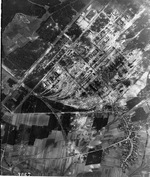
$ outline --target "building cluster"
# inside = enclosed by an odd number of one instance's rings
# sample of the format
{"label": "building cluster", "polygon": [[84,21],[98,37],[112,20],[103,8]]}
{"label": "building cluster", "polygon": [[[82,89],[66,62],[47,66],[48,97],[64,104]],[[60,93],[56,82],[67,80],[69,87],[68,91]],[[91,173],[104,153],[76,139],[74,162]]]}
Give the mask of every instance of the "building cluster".
{"label": "building cluster", "polygon": [[[54,66],[48,75],[43,81],[43,94],[57,98],[68,98],[75,93],[78,95],[75,98],[83,95],[83,93],[88,96],[97,94],[96,95],[103,99],[112,99],[114,102],[119,97],[124,94],[127,89],[133,81],[130,77],[131,77],[131,70],[133,75],[138,78],[136,64],[140,62],[142,58],[136,58],[132,52],[130,54],[131,56],[129,57],[124,54],[124,50],[126,46],[122,44],[122,40],[119,39],[120,36],[129,29],[130,29],[136,18],[140,17],[141,12],[142,8],[136,9],[132,8],[128,9],[120,10],[120,7],[113,9],[110,2],[106,7],[98,10],[92,9],[92,5],[78,18],[76,24],[79,26],[77,27],[82,29],[82,34],[74,41],[71,35],[65,34],[60,42],[64,45],[57,54],[53,53],[53,49],[51,54],[55,56],[52,61],[52,63],[56,62]],[[70,99],[64,102],[70,104]],[[78,89],[78,94],[74,91]],[[81,25],[86,24],[85,27]],[[99,21],[103,21],[100,24]],[[119,30],[114,30],[114,28]],[[142,71],[138,70],[142,73]]]}
{"label": "building cluster", "polygon": [[[74,23],[76,24],[76,28],[80,28],[81,34],[74,40],[72,35],[66,32],[55,45],[50,47],[39,64],[25,80],[24,82],[29,88],[33,88],[36,84],[40,85],[34,90],[44,96],[51,96],[47,98],[57,98],[62,100],[62,102],[66,104],[77,105],[80,101],[79,97],[83,98],[84,97],[93,96],[99,98],[96,102],[100,102],[101,99],[114,102],[124,94],[128,88],[139,76],[144,71],[138,67],[138,63],[142,61],[141,51],[135,50],[131,51],[129,56],[124,52],[127,44],[122,42],[121,36],[128,31],[130,35],[133,23],[139,18],[143,12],[142,6],[137,8],[132,7],[124,9],[117,5],[113,8],[114,4],[110,2],[105,6],[96,3],[97,8],[92,4],[84,11]],[[64,102],[62,98],[68,98]],[[87,101],[87,108],[90,101]],[[133,75],[133,79],[129,78]],[[7,102],[11,102],[11,100],[7,100]],[[10,105],[9,109],[13,109]],[[83,23],[87,25],[82,26]],[[73,99],[70,98],[74,95]],[[139,57],[135,56],[139,55]],[[6,104],[4,103],[7,108]]]}
{"label": "building cluster", "polygon": [[[92,3],[77,19],[74,23],[76,28],[81,32],[77,36],[65,31],[55,45],[50,45],[42,59],[34,69],[32,73],[27,76],[22,84],[7,97],[5,96],[3,104],[5,108],[11,111],[16,111],[31,93],[31,88],[34,95],[41,99],[42,103],[48,106],[50,114],[43,113],[31,114],[15,113],[11,116],[4,115],[2,118],[14,126],[8,126],[8,132],[15,136],[17,125],[19,128],[19,134],[16,141],[11,144],[7,150],[8,154],[6,161],[15,156],[20,155],[26,166],[32,166],[33,168],[43,170],[47,175],[57,173],[57,167],[60,174],[71,175],[79,172],[97,169],[102,170],[99,165],[113,167],[113,165],[118,168],[119,173],[127,171],[135,165],[137,161],[141,161],[139,153],[140,146],[138,132],[141,127],[134,123],[139,120],[142,121],[142,114],[145,110],[145,122],[147,119],[149,111],[148,105],[134,110],[134,106],[127,104],[127,108],[131,107],[126,115],[126,109],[119,107],[113,107],[113,104],[126,93],[132,84],[134,84],[143,73],[143,68],[140,64],[142,61],[142,51],[136,48],[126,53],[126,48],[130,42],[130,38],[126,38],[133,30],[134,22],[139,19],[144,11],[143,6],[130,6],[130,8],[118,5],[111,2],[104,6],[98,3]],[[75,114],[72,124],[72,130],[66,133],[62,124],[63,120],[58,113],[65,109],[66,104],[68,109],[72,107],[71,111],[80,109],[84,110],[85,115],[81,113]],[[28,145],[23,142],[23,148],[21,138],[25,132],[21,130],[21,124],[25,125],[30,139]],[[26,156],[34,156],[35,160],[26,160]],[[99,109],[97,114],[89,113],[95,109]],[[55,129],[49,130],[52,125],[55,125]],[[55,118],[55,122],[52,121],[52,114]],[[111,125],[104,129],[108,122]],[[18,150],[16,150],[16,146],[12,147],[16,142]],[[27,103],[31,102],[36,103],[29,99]],[[142,100],[135,100],[139,103]],[[112,125],[109,119],[112,118]],[[59,123],[59,127],[54,124]],[[33,137],[30,136],[33,132]],[[28,136],[23,139],[28,139]],[[15,148],[15,153],[12,152]],[[42,126],[37,128],[36,126]]]}

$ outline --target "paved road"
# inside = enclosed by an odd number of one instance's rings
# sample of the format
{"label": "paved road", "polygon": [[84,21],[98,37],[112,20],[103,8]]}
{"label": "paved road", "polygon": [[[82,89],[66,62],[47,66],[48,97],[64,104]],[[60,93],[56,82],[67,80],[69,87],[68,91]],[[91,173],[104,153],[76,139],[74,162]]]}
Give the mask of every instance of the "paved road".
{"label": "paved road", "polygon": [[[50,51],[52,47],[53,46],[59,41],[64,34],[72,25],[78,18],[83,11],[94,1],[92,0],[79,12],[78,13],[75,18],[71,21],[71,23],[66,26],[66,27],[56,39],[44,53],[39,59],[37,62],[35,62],[31,69],[27,72],[25,76],[18,84],[16,89],[20,87],[24,82],[24,81],[29,74],[32,73],[32,72],[42,60]],[[25,97],[23,100],[16,108],[13,112],[15,112],[22,103],[28,98],[39,85],[44,79],[45,78],[46,78],[49,73],[49,71],[38,83]],[[3,101],[3,104],[10,98],[8,97],[12,95],[12,93]]]}

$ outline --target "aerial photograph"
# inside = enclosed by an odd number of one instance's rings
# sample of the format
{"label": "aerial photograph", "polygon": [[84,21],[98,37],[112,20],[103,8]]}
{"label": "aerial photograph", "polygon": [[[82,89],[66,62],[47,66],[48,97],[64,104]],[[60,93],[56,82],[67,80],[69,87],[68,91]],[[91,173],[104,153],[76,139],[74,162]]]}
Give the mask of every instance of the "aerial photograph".
{"label": "aerial photograph", "polygon": [[2,0],[1,7],[1,100],[0,124],[1,126],[1,153],[0,176],[24,176],[73,177],[150,177],[150,0]]}

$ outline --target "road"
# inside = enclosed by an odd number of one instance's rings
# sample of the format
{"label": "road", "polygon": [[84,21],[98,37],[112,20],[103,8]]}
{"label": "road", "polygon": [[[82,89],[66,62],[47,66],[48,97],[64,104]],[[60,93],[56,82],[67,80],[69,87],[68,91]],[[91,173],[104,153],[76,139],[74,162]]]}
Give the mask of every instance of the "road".
{"label": "road", "polygon": [[143,170],[141,169],[144,169],[148,164],[145,163],[145,159],[146,149],[148,143],[149,137],[148,130],[146,127],[146,131],[147,135],[145,146],[144,148],[144,152],[141,164],[137,169],[130,174],[129,173],[129,177],[132,177],[132,175],[139,173]]}
{"label": "road", "polygon": [[[19,88],[24,82],[24,81],[31,72],[32,74],[32,72],[43,59],[47,54],[51,51],[52,47],[53,46],[59,41],[64,34],[66,31],[67,33],[67,31],[78,18],[83,11],[94,1],[92,0],[79,12],[78,13],[70,23],[70,25],[69,23],[66,27],[56,39],[44,53],[33,65],[29,71],[28,69],[28,71],[25,75],[23,79],[18,82],[16,89],[16,91],[18,87]],[[47,76],[50,72],[48,72],[37,84],[25,97],[23,100],[16,108],[13,112],[15,112],[22,103],[28,98],[39,85]],[[12,94],[13,92],[8,96],[7,97],[3,102],[3,104],[7,101]]]}
{"label": "road", "polygon": [[64,138],[64,140],[67,144],[67,141],[68,143],[67,136],[62,125],[62,123],[59,116],[58,115],[55,111],[51,106],[49,106],[51,105],[46,102],[41,98],[38,99],[41,99],[43,101],[52,112],[55,116],[61,128],[62,133]]}

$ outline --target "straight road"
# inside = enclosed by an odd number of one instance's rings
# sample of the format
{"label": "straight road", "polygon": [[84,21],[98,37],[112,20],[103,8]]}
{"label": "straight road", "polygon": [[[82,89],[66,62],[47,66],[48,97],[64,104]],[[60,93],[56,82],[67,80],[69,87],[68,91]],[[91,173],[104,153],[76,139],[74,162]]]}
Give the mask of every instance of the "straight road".
{"label": "straight road", "polygon": [[[15,90],[17,90],[17,88],[19,88],[24,82],[24,80],[28,77],[26,76],[30,76],[28,75],[32,73],[32,72],[38,65],[49,52],[51,51],[53,45],[54,47],[55,45],[67,31],[78,18],[83,11],[85,11],[86,8],[91,4],[92,4],[93,0],[92,0],[79,12],[78,12],[74,19],[70,22],[71,23],[66,26],[66,27],[56,39],[49,47],[39,59],[40,60],[36,60],[38,61],[34,63],[30,70],[28,70],[28,71],[22,80],[19,81]],[[23,100],[16,108],[13,112],[15,112],[20,105],[28,98],[39,85],[43,80],[49,73],[49,71],[38,83],[35,87],[31,90],[30,91],[25,97]],[[11,93],[7,96],[3,102],[3,104],[7,101],[12,94],[13,92]]]}
{"label": "straight road", "polygon": [[[72,25],[78,18],[83,11],[85,11],[85,9],[94,1],[92,0],[79,12],[78,13],[76,16],[66,27],[56,39],[53,44],[50,45],[50,46],[39,59],[32,67],[28,72],[24,78],[18,83],[18,87],[16,89],[20,87],[24,82],[24,81],[28,75],[32,72],[43,59],[50,51],[52,48],[52,46],[56,46],[55,45],[61,38],[64,34]],[[36,86],[31,90],[29,92],[20,103],[15,109],[13,112],[15,112],[22,103],[28,98],[39,85],[48,75],[51,72],[47,72],[49,73],[46,73],[44,77],[36,84],[38,85],[34,85]],[[3,102],[3,104],[10,98],[8,97],[12,95],[12,94],[8,96]]]}

